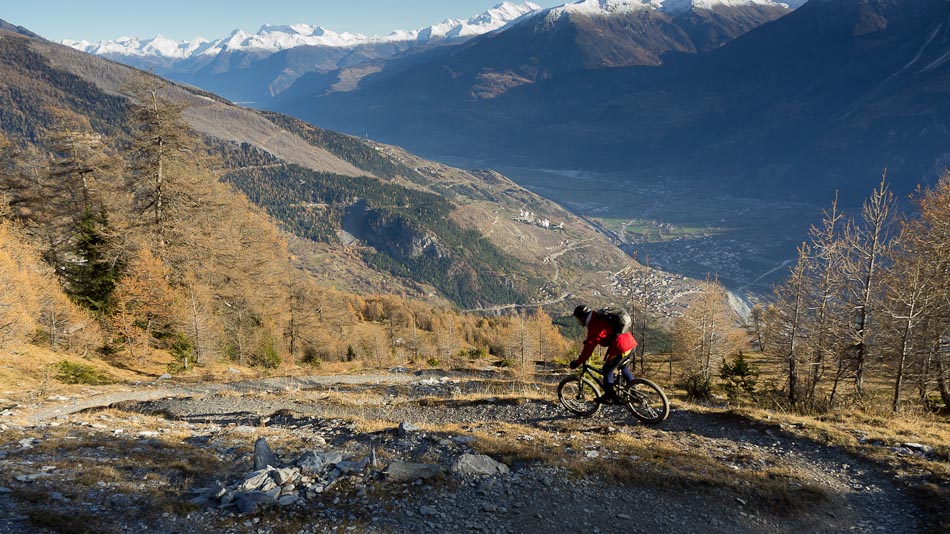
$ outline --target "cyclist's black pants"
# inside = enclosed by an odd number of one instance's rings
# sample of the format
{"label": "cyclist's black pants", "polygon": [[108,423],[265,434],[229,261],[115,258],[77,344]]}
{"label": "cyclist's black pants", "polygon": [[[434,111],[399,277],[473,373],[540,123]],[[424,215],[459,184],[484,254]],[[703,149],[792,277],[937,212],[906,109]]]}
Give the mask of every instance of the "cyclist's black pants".
{"label": "cyclist's black pants", "polygon": [[[619,364],[629,353],[606,360],[602,369],[605,385],[609,390],[613,390],[615,379],[614,372]],[[632,381],[634,377],[628,366],[624,366],[621,371],[622,371],[623,375],[628,381]]]}

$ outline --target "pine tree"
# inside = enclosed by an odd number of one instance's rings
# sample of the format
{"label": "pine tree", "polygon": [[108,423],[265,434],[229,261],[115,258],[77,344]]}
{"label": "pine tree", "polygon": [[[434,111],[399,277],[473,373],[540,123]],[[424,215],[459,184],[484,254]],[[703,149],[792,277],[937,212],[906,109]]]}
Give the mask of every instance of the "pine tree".
{"label": "pine tree", "polygon": [[121,258],[114,253],[113,241],[109,233],[109,223],[107,214],[102,210],[97,213],[86,211],[80,216],[70,251],[73,260],[63,265],[62,272],[67,292],[79,305],[96,313],[103,313],[108,307],[121,270]]}

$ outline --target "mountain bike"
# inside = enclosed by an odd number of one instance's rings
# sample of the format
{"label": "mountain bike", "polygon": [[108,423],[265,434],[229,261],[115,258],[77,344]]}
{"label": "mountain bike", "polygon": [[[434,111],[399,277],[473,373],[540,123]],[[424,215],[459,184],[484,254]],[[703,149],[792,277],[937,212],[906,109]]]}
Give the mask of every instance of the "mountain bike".
{"label": "mountain bike", "polygon": [[[669,402],[661,387],[649,380],[638,377],[629,382],[619,371],[630,362],[630,357],[626,357],[617,367],[614,372],[618,374],[615,384],[615,392],[620,401],[636,418],[645,423],[653,424],[663,422],[669,415]],[[558,386],[557,391],[559,401],[568,411],[581,416],[592,416],[602,405],[594,400],[605,391],[601,370],[585,363],[578,371],[563,379]]]}

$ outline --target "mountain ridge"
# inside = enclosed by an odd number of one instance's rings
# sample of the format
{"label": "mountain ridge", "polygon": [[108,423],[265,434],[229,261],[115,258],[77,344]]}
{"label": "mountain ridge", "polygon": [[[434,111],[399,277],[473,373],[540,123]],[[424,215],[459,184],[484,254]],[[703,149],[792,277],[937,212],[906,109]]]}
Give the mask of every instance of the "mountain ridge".
{"label": "mountain ridge", "polygon": [[425,43],[470,37],[496,30],[524,15],[541,10],[540,6],[531,2],[520,3],[504,2],[467,19],[448,19],[440,23],[416,30],[395,30],[386,36],[369,36],[348,32],[338,33],[323,27],[303,23],[283,25],[263,24],[254,35],[238,28],[225,37],[211,40],[199,37],[189,41],[176,41],[159,35],[150,39],[141,39],[137,37],[122,37],[112,40],[93,42],[82,40],[62,40],[61,44],[95,55],[154,57],[182,60],[203,56],[213,56],[225,51],[250,51],[274,53],[299,46],[321,46],[340,48],[399,42],[416,42]]}

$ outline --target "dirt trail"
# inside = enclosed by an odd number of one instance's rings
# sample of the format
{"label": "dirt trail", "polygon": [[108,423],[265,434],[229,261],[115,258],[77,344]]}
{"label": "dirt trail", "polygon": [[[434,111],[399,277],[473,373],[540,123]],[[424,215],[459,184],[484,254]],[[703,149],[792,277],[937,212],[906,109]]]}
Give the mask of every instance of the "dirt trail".
{"label": "dirt trail", "polygon": [[90,397],[73,399],[25,411],[13,416],[30,424],[36,424],[47,420],[80,412],[91,409],[108,407],[119,403],[148,401],[187,396],[205,396],[229,392],[240,393],[301,390],[324,385],[347,385],[391,383],[408,383],[419,378],[406,374],[369,374],[367,375],[349,375],[271,378],[230,383],[167,386],[155,385],[144,388],[135,388],[122,391],[114,391]]}
{"label": "dirt trail", "polygon": [[[674,408],[668,421],[656,426],[641,426],[620,407],[607,407],[588,420],[570,417],[552,400],[496,401],[492,399],[467,400],[459,394],[475,392],[485,385],[471,376],[441,376],[434,373],[422,376],[407,373],[261,380],[221,385],[160,387],[111,393],[38,409],[21,418],[35,424],[90,408],[116,405],[127,412],[158,415],[185,424],[222,428],[249,425],[306,440],[318,435],[336,449],[358,457],[374,447],[387,457],[408,460],[457,457],[465,446],[451,442],[452,435],[367,433],[343,423],[350,418],[394,423],[410,421],[490,433],[506,423],[531,430],[525,435],[496,434],[506,440],[537,440],[558,445],[579,463],[617,457],[599,438],[614,432],[647,443],[661,444],[680,455],[697,456],[710,468],[749,474],[770,469],[795,473],[800,482],[789,485],[788,494],[804,498],[801,508],[786,515],[761,508],[728,492],[718,492],[688,483],[698,472],[680,472],[684,487],[655,487],[650,483],[623,486],[592,475],[576,479],[562,469],[535,462],[513,464],[511,476],[432,486],[408,485],[406,491],[389,495],[386,502],[336,500],[320,513],[331,523],[313,526],[312,532],[330,531],[335,517],[354,517],[353,505],[368,519],[359,526],[367,532],[632,532],[795,533],[802,532],[919,533],[920,509],[882,468],[839,449],[801,437],[786,429],[721,413],[706,413]],[[202,513],[195,524],[216,526],[221,515],[212,509]],[[333,401],[329,392],[352,393],[353,403],[345,404]],[[590,445],[574,451],[575,435]],[[255,392],[272,394],[234,395]]]}

